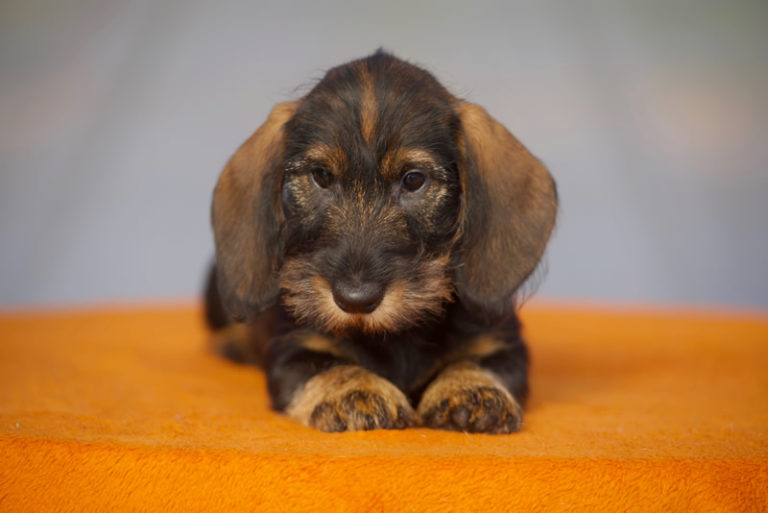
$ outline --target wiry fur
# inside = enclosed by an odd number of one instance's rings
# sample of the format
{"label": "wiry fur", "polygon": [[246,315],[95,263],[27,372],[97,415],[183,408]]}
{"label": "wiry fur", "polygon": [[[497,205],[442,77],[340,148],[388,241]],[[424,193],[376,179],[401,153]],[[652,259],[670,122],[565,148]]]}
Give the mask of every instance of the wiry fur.
{"label": "wiry fur", "polygon": [[449,255],[433,258],[418,258],[408,266],[414,270],[412,277],[399,278],[391,283],[378,308],[368,314],[352,314],[344,312],[334,302],[331,285],[311,263],[298,260],[287,261],[281,273],[281,286],[284,291],[283,301],[286,308],[299,324],[314,326],[322,331],[338,334],[357,329],[368,334],[394,333],[442,314],[446,303],[452,301],[453,291],[448,273]]}
{"label": "wiry fur", "polygon": [[[379,51],[375,55],[334,68],[302,99],[278,105],[254,135],[239,149],[223,171],[213,197],[213,223],[217,249],[216,269],[207,291],[209,316],[220,333],[215,342],[231,358],[264,362],[273,406],[302,422],[324,430],[398,428],[417,423],[439,428],[501,433],[519,429],[527,387],[527,354],[515,312],[515,292],[538,265],[554,223],[557,201],[554,182],[544,166],[482,108],[454,97],[426,71]],[[232,321],[245,320],[252,325],[250,336],[226,340],[222,333],[243,333],[227,328],[222,316],[226,310]]]}

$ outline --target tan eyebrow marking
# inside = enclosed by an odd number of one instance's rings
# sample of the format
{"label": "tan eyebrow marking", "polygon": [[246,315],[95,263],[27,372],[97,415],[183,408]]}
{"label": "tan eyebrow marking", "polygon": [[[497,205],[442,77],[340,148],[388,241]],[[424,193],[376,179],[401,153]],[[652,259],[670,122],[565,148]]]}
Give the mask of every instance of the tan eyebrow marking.
{"label": "tan eyebrow marking", "polygon": [[415,167],[421,166],[434,167],[438,165],[431,153],[421,148],[399,148],[389,151],[383,156],[381,164],[382,174],[385,178],[392,179],[398,178],[404,167],[411,165]]}
{"label": "tan eyebrow marking", "polygon": [[330,146],[324,143],[316,143],[304,151],[304,158],[326,166],[330,171],[341,172],[344,168],[346,159],[346,155],[342,148],[338,146]]}

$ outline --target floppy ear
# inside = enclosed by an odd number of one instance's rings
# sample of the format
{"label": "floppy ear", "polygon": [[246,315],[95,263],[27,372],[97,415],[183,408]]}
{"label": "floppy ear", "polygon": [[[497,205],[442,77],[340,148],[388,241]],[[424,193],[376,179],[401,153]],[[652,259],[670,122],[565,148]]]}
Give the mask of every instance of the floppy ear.
{"label": "floppy ear", "polygon": [[279,291],[277,276],[282,252],[281,231],[284,219],[280,197],[282,171],[280,167],[283,148],[283,127],[294,113],[297,102],[287,102],[276,105],[263,125],[237,150],[224,169],[215,188],[212,206],[212,222],[216,246],[216,264],[220,295],[225,308],[237,320],[248,320],[268,307],[276,301]]}
{"label": "floppy ear", "polygon": [[546,168],[502,125],[488,114],[482,107],[470,103],[460,102],[457,109],[463,133],[463,154],[462,176],[464,195],[462,222],[462,243],[459,254],[460,261],[456,274],[456,286],[459,297],[471,310],[487,319],[497,319],[513,311],[515,291],[535,269],[544,251],[555,221],[558,202],[555,183]]}

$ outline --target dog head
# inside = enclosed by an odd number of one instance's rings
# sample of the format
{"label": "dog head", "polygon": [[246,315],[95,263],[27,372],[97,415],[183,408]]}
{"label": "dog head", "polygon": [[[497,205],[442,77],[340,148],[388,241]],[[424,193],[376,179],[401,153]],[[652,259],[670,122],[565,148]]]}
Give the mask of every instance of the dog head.
{"label": "dog head", "polygon": [[240,147],[222,172],[214,193],[212,212],[221,296],[227,308],[237,319],[248,319],[281,299],[299,322],[327,331],[396,332],[440,313],[447,302],[457,299],[477,315],[490,320],[502,317],[514,308],[514,293],[537,266],[554,225],[557,203],[555,184],[546,169],[507,130],[480,107],[455,98],[427,72],[382,52],[333,69],[302,99],[277,105],[263,125]]}

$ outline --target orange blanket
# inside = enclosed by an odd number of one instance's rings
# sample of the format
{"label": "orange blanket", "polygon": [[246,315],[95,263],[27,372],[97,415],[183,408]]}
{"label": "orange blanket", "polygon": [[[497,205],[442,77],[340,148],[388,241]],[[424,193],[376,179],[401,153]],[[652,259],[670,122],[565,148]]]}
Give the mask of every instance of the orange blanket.
{"label": "orange blanket", "polygon": [[768,507],[768,316],[610,312],[536,307],[523,310],[533,358],[532,398],[522,433],[508,436],[474,435],[416,429],[326,435],[298,425],[268,410],[262,373],[222,361],[205,351],[205,332],[197,309],[182,307],[0,315],[0,511],[277,511],[599,511],[765,511]]}

